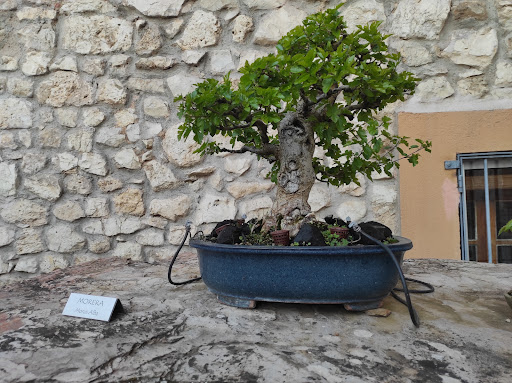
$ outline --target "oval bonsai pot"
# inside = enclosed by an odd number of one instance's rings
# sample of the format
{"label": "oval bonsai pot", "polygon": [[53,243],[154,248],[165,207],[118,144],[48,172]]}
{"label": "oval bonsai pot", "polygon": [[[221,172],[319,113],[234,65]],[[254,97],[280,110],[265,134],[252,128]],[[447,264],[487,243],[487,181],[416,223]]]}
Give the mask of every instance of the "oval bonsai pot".
{"label": "oval bonsai pot", "polygon": [[[327,304],[344,304],[346,309],[358,311],[367,310],[380,307],[383,300],[395,286],[398,280],[398,272],[389,255],[379,246],[347,246],[343,247],[315,246],[292,247],[227,245],[192,239],[189,245],[197,249],[200,269],[203,280],[209,290],[215,294],[220,302],[233,306],[247,308],[254,308],[257,301]],[[399,242],[388,245],[397,260],[402,263],[404,252],[412,248],[412,241],[403,237],[396,237]]]}

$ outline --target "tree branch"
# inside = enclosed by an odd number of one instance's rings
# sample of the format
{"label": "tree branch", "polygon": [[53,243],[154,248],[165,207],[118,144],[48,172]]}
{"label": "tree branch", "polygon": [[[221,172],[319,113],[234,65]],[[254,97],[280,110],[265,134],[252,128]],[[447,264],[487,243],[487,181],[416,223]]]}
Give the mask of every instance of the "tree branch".
{"label": "tree branch", "polygon": [[256,126],[262,139],[262,143],[265,145],[269,144],[268,129],[267,125],[262,121],[261,120],[257,120],[254,125]]}
{"label": "tree branch", "polygon": [[249,152],[260,156],[266,159],[271,163],[276,161],[278,152],[278,148],[277,145],[271,144],[264,144],[263,148],[258,148],[244,145],[241,149],[234,149],[220,148],[220,152],[235,153],[239,154]]}

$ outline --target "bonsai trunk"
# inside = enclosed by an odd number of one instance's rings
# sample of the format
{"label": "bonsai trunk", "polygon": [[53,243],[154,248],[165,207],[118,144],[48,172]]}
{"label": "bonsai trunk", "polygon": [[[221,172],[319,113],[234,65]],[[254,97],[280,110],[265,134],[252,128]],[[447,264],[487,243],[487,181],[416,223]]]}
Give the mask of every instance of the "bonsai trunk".
{"label": "bonsai trunk", "polygon": [[313,129],[305,117],[303,112],[289,112],[279,124],[278,131],[280,143],[277,157],[280,164],[280,169],[278,174],[277,191],[276,199],[273,205],[271,215],[265,225],[268,228],[275,225],[275,220],[280,216],[286,218],[294,218],[300,216],[305,216],[311,212],[311,208],[307,201],[312,187],[315,181],[315,173],[313,168],[312,161],[315,146]]}

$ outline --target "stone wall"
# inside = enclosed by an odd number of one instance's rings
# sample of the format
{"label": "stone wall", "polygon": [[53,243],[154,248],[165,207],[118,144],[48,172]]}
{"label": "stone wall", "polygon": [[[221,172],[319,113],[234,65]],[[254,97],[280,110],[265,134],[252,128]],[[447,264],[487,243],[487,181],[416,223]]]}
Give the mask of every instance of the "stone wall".
{"label": "stone wall", "polygon": [[[260,217],[271,207],[274,185],[264,178],[269,166],[250,155],[222,155],[204,159],[193,153],[196,146],[192,141],[177,142],[176,133],[179,122],[173,96],[188,93],[200,79],[232,72],[236,79],[238,67],[272,51],[278,39],[307,15],[334,5],[340,1],[276,0],[109,0],[2,0],[0,10],[0,274],[43,273],[100,257],[116,256],[148,261],[170,258],[183,234],[185,221],[191,220],[197,229],[210,230],[213,222],[237,216]],[[407,103],[433,104],[448,100],[512,99],[512,0],[360,0],[347,2],[343,12],[351,27],[368,21],[383,20],[382,31],[394,34],[388,43],[403,55],[403,67],[423,79],[416,93]],[[361,185],[349,185],[340,189],[315,184],[310,203],[319,216],[333,214],[358,220],[378,219],[397,229],[397,180],[376,175],[374,184],[362,178]],[[394,116],[396,104],[384,112]]]}

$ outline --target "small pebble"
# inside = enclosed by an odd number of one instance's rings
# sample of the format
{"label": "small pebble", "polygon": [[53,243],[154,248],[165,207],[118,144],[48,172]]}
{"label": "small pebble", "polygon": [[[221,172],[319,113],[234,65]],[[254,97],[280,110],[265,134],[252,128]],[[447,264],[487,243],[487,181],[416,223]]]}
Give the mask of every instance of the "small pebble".
{"label": "small pebble", "polygon": [[392,313],[390,310],[382,308],[377,308],[379,309],[375,309],[366,311],[366,312],[369,316],[382,317],[387,317]]}
{"label": "small pebble", "polygon": [[507,318],[506,321],[508,323],[512,322],[511,321],[511,319]]}

